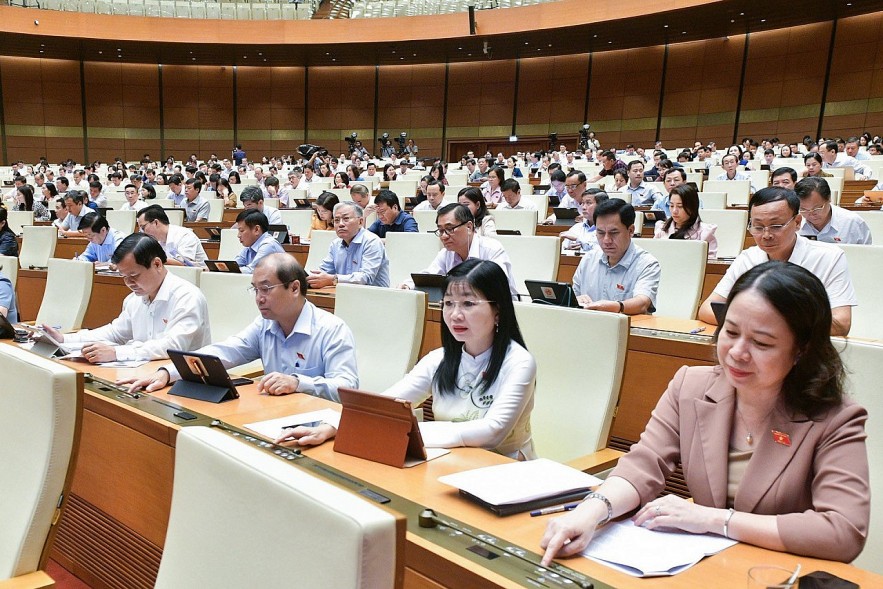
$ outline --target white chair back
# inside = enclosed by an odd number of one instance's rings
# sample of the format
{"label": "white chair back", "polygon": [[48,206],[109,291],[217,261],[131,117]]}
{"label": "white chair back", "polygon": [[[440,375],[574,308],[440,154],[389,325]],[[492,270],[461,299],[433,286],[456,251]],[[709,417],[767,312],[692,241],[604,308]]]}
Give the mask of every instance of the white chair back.
{"label": "white chair back", "polygon": [[278,209],[280,205],[279,206],[280,199],[275,197],[270,197],[272,198],[264,198],[264,204],[265,206],[269,206],[273,208]]}
{"label": "white chair back", "polygon": [[440,239],[432,234],[424,233],[391,232],[386,235],[386,251],[389,261],[390,283],[394,288],[409,278],[412,273],[416,273],[426,269],[434,259],[442,247]]}
{"label": "white chair back", "polygon": [[[346,587],[362,589],[393,587],[403,574],[403,563],[396,556],[404,553],[405,519],[362,497],[217,430],[204,427],[188,427],[179,432],[176,442],[174,484],[170,518],[156,588],[165,589],[191,586],[197,578],[199,585],[216,588],[301,586],[308,587]],[[322,549],[303,550],[303,546],[315,546],[318,539]]]}
{"label": "white chair back", "polygon": [[65,366],[14,346],[0,346],[0,372],[3,376],[3,385],[0,389],[0,461],[0,523],[0,581],[36,572],[45,565],[54,534],[53,528],[59,501],[67,497],[71,476],[71,456],[76,453],[81,421],[83,388],[82,376]]}
{"label": "white chair back", "polygon": [[38,267],[43,268],[47,267],[48,261],[54,254],[58,238],[58,230],[53,226],[26,226],[23,231],[22,242],[22,246],[19,256],[19,263],[22,268]]}
{"label": "white chair back", "polygon": [[867,224],[870,230],[872,239],[876,241],[879,244],[883,244],[883,211],[876,210],[872,211],[855,211]]}
{"label": "white chair back", "polygon": [[17,284],[17,279],[19,267],[19,260],[17,257],[13,256],[0,255],[0,273],[11,281],[13,289],[14,290]]}
{"label": "white chair back", "polygon": [[520,231],[521,236],[535,236],[538,222],[538,212],[529,210],[494,209],[491,213],[494,219],[497,230],[515,230]]}
{"label": "white chair back", "polygon": [[432,232],[437,230],[437,226],[436,222],[437,216],[437,211],[431,210],[413,210],[411,213],[417,223],[419,231],[422,233]]}
{"label": "white chair back", "polygon": [[179,226],[183,226],[185,214],[183,209],[166,209],[165,211],[168,217],[170,224],[178,225]]}
{"label": "white chair back", "polygon": [[322,231],[317,230],[312,232],[310,242],[309,252],[305,267],[307,271],[318,269],[324,259],[328,254],[331,243],[336,237],[336,232],[328,230]]}
{"label": "white chair back", "polygon": [[80,329],[89,304],[93,285],[94,265],[90,262],[53,258],[48,261],[47,279],[44,295],[36,319],[36,323],[54,326],[62,332],[67,332]]}
{"label": "white chair back", "polygon": [[238,229],[227,228],[221,230],[221,236],[218,257],[219,260],[234,260],[244,248],[238,238]]}
{"label": "white chair back", "polygon": [[34,224],[34,215],[33,211],[24,211],[10,210],[7,214],[7,223],[11,230],[17,235],[21,235],[23,231],[23,226],[29,226]]}
{"label": "white chair back", "polygon": [[389,189],[396,194],[401,202],[404,203],[406,198],[411,198],[415,196],[420,177],[415,176],[413,179],[404,179],[394,180],[389,182]]}
{"label": "white chair back", "polygon": [[288,228],[291,235],[297,235],[305,239],[309,234],[312,220],[314,213],[312,209],[280,209],[279,211],[283,221]]}
{"label": "white chair back", "polygon": [[744,206],[748,204],[751,183],[747,180],[720,181],[714,180],[710,180],[703,183],[703,191],[712,192],[722,192],[727,194],[727,206],[733,206],[740,205]]}
{"label": "white chair back", "polygon": [[[534,356],[537,363],[537,377],[534,408],[531,417],[533,438],[538,456],[564,462],[590,454],[605,447],[620,390],[628,336],[628,317],[624,315],[525,303],[515,303],[515,310],[527,348]],[[567,341],[578,341],[578,357],[591,359],[591,378],[587,378],[584,372],[575,368],[573,353],[568,351]]]}
{"label": "white chair back", "polygon": [[716,224],[718,227],[715,233],[718,243],[717,257],[722,258],[734,258],[744,249],[748,220],[748,210],[724,210],[702,209],[699,213],[702,221],[707,223]]}
{"label": "white chair back", "polygon": [[883,340],[883,324],[880,320],[879,313],[875,309],[874,301],[883,291],[883,275],[879,272],[883,266],[883,245],[870,245],[842,244],[838,246],[845,252],[849,269],[849,273],[859,304],[852,308],[852,321],[849,336],[856,337]]}
{"label": "white chair back", "polygon": [[105,212],[105,216],[111,228],[115,229],[121,232],[125,235],[129,235],[135,231],[136,219],[136,211],[124,210],[109,210]]}
{"label": "white chair back", "polygon": [[698,309],[704,281],[708,246],[707,241],[662,239],[643,239],[637,244],[650,253],[659,261],[661,272],[656,304],[656,314],[660,316],[694,319]]}
{"label": "white chair back", "polygon": [[520,295],[527,295],[528,291],[524,283],[525,280],[555,281],[557,277],[560,258],[560,238],[551,236],[523,236],[499,235],[494,238],[502,244],[510,259],[511,263],[514,283]]}
{"label": "white chair back", "polygon": [[255,301],[255,297],[249,293],[247,289],[251,284],[251,275],[245,274],[235,274],[212,272],[205,272],[200,278],[200,288],[206,298],[208,310],[208,315],[213,342],[218,342],[238,333],[254,321],[259,314]]}
{"label": "white chair back", "polygon": [[868,419],[865,426],[867,435],[866,443],[868,452],[871,495],[871,513],[868,537],[863,551],[852,564],[879,574],[883,574],[883,560],[879,559],[883,551],[883,503],[872,499],[883,495],[883,463],[880,459],[883,454],[883,409],[879,397],[880,384],[883,380],[883,346],[879,343],[861,342],[851,338],[847,339],[834,338],[833,344],[839,350],[847,372],[847,389],[853,399],[868,410]]}
{"label": "white chair back", "polygon": [[166,270],[170,273],[175,275],[193,284],[198,287],[200,286],[200,278],[203,273],[203,268],[192,266],[183,266],[167,265]]}
{"label": "white chair back", "polygon": [[214,197],[212,192],[208,199],[210,210],[209,208],[208,222],[217,223],[221,223],[223,220],[224,208],[224,199]]}
{"label": "white chair back", "polygon": [[[426,298],[425,292],[345,284],[339,284],[336,290],[335,312],[352,330],[355,340],[360,389],[381,393],[403,378],[416,362],[423,338]],[[391,325],[380,309],[394,309],[396,318],[395,325]],[[384,338],[384,345],[377,345],[377,333],[385,333],[390,337]]]}
{"label": "white chair back", "polygon": [[700,203],[702,204],[703,210],[707,209],[722,210],[727,208],[726,193],[720,192],[699,192]]}

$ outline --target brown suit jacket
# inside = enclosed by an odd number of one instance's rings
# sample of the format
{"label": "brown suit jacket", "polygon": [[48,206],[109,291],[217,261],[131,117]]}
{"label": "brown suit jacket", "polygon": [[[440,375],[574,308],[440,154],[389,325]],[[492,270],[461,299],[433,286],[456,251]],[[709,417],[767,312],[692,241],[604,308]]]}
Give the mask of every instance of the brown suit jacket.
{"label": "brown suit jacket", "polygon": [[[847,399],[843,404],[812,420],[802,415],[789,415],[784,408],[770,413],[761,435],[757,435],[754,452],[736,494],[734,508],[738,511],[777,516],[779,535],[790,553],[850,562],[862,551],[867,534],[870,515],[870,492],[864,424],[867,418],[867,410]],[[735,390],[727,381],[720,367],[682,367],[676,374],[655,409],[642,436],[611,474],[628,480],[639,493],[642,505],[656,497],[663,488],[665,479],[681,461],[691,495],[696,503],[719,508],[727,508],[728,451],[736,399]],[[772,430],[786,433],[790,439],[790,446],[774,440]]]}

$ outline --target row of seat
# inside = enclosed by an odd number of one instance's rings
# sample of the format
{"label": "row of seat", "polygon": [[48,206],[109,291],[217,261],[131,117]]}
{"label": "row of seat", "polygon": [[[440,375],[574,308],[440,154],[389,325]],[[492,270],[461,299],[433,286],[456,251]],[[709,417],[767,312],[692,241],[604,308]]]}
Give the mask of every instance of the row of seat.
{"label": "row of seat", "polygon": [[474,6],[478,9],[495,8],[508,8],[533,5],[552,0],[487,0],[477,1],[457,0],[453,2],[438,0],[366,0],[354,2],[350,10],[350,18],[381,18],[426,15],[448,14],[467,11],[469,6]]}
{"label": "row of seat", "polygon": [[41,0],[34,8],[111,15],[118,15],[197,19],[250,20],[310,20],[319,2],[315,0],[295,3],[263,0],[252,2],[225,0],[214,1],[208,0]]}

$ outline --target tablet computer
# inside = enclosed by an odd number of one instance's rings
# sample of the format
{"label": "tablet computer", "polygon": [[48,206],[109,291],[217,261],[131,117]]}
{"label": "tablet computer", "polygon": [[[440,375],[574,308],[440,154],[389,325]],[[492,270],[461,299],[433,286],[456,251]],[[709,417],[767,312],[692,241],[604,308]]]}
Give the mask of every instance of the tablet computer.
{"label": "tablet computer", "polygon": [[710,304],[716,321],[718,326],[722,325],[725,319],[726,309],[726,302],[711,302]]}
{"label": "tablet computer", "polygon": [[41,328],[22,323],[18,326],[29,333],[30,339],[34,342],[30,351],[47,358],[68,356],[72,351],[65,347],[63,343],[57,341]]}
{"label": "tablet computer", "polygon": [[662,221],[664,222],[667,218],[664,211],[658,210],[647,210],[643,211],[644,217],[644,225],[653,225],[658,221]]}
{"label": "tablet computer", "polygon": [[226,369],[218,357],[212,355],[168,349],[168,355],[181,377],[180,381],[175,382],[168,394],[217,403],[238,398],[239,394]]}
{"label": "tablet computer", "polygon": [[575,208],[560,207],[552,208],[557,219],[575,219],[579,214],[579,209]]}
{"label": "tablet computer", "polygon": [[281,245],[287,244],[289,240],[288,233],[288,229],[286,225],[275,225],[269,225],[268,232],[277,242]]}
{"label": "tablet computer", "polygon": [[221,241],[221,235],[222,227],[204,227],[205,230],[209,236],[209,241]]}
{"label": "tablet computer", "polygon": [[237,262],[233,260],[206,260],[205,262],[209,271],[214,272],[241,273],[241,270]]}
{"label": "tablet computer", "polygon": [[426,293],[428,302],[432,303],[436,303],[441,301],[444,295],[444,285],[446,277],[445,275],[423,273],[412,273],[411,276],[415,285],[415,289]]}
{"label": "tablet computer", "polygon": [[404,467],[407,459],[426,460],[427,455],[417,421],[409,401],[379,395],[355,389],[338,388],[342,409],[338,430],[335,440],[334,451],[401,468]]}
{"label": "tablet computer", "polygon": [[579,308],[575,293],[570,283],[560,282],[525,280],[524,282],[532,302],[540,304],[545,304],[573,308]]}

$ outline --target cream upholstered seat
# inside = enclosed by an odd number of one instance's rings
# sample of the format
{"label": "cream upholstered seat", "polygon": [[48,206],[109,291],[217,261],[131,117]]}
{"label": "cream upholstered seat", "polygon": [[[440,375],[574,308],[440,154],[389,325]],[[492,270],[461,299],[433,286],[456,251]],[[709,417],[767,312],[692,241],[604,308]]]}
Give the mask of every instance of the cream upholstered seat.
{"label": "cream upholstered seat", "polygon": [[264,201],[264,205],[267,206],[277,209],[279,208],[279,205],[280,199],[276,197],[273,197],[269,198],[265,198]]}
{"label": "cream upholstered seat", "polygon": [[442,246],[438,237],[429,233],[391,232],[386,235],[386,250],[390,268],[390,284],[395,287],[408,279],[412,273],[417,273],[427,268],[437,255]]}
{"label": "cream upholstered seat", "polygon": [[863,551],[853,563],[856,566],[873,571],[878,574],[883,574],[883,561],[880,557],[883,552],[883,503],[876,499],[883,495],[883,427],[883,408],[879,398],[880,383],[883,379],[883,347],[880,343],[864,342],[835,338],[833,342],[835,347],[840,353],[847,371],[847,390],[855,401],[864,406],[868,411],[868,419],[866,425],[871,494],[871,515],[868,539]]}
{"label": "cream upholstered seat", "polygon": [[491,213],[494,219],[497,230],[515,230],[520,231],[520,235],[525,236],[535,236],[538,219],[538,212],[529,210],[494,209]]}
{"label": "cream upholstered seat", "polygon": [[60,331],[67,332],[80,329],[89,303],[93,285],[94,265],[90,262],[52,258],[48,262],[47,280],[43,298],[36,319],[36,323],[57,326]]}
{"label": "cream upholstered seat", "polygon": [[24,226],[29,226],[34,224],[34,215],[33,211],[26,211],[10,210],[7,214],[7,223],[11,230],[17,235],[21,235]]}
{"label": "cream upholstered seat", "polygon": [[[534,408],[531,417],[533,439],[539,456],[564,462],[590,454],[605,447],[620,390],[628,336],[628,317],[624,315],[527,303],[515,303],[516,314],[527,348],[535,357],[537,364],[537,377]],[[591,378],[574,366],[574,355],[591,363]],[[571,351],[569,342],[578,342]]]}
{"label": "cream upholstered seat", "polygon": [[170,519],[156,585],[158,589],[204,586],[217,589],[249,587],[339,587],[371,589],[400,585],[404,563],[396,557],[404,552],[405,516],[395,515],[374,503],[225,433],[205,427],[182,428],[177,437],[174,482]]}
{"label": "cream upholstered seat", "polygon": [[109,210],[105,212],[105,216],[111,228],[115,229],[121,232],[125,235],[128,235],[134,232],[136,221],[136,211],[124,210]]}
{"label": "cream upholstered seat", "polygon": [[81,422],[83,385],[82,377],[74,371],[60,364],[14,346],[0,345],[0,374],[4,375],[0,393],[0,479],[0,586],[7,580],[18,578],[21,587],[53,586],[48,576],[38,572],[45,567],[52,541],[58,508],[69,489],[73,462],[70,458],[76,453]]}
{"label": "cream upholstered seat", "polygon": [[214,272],[204,272],[200,278],[199,285],[207,301],[208,315],[213,342],[219,342],[241,331],[255,320],[259,315],[254,296],[247,290],[251,283],[251,275]]}
{"label": "cream upholstered seat", "polygon": [[54,254],[58,237],[58,230],[52,226],[27,226],[23,228],[22,245],[19,255],[19,261],[20,267],[25,268],[35,267],[44,268],[48,265],[48,261]]}
{"label": "cream upholstered seat", "polygon": [[858,300],[858,306],[852,307],[852,320],[849,335],[855,337],[883,340],[883,324],[880,320],[879,313],[874,303],[883,291],[883,275],[879,272],[883,266],[883,246],[847,244],[838,245],[846,254],[850,277]]}
{"label": "cream upholstered seat", "polygon": [[288,228],[290,234],[299,236],[304,239],[309,235],[312,218],[314,214],[313,209],[280,209],[279,211],[284,223]]}
{"label": "cream upholstered seat", "polygon": [[315,230],[311,233],[309,252],[305,267],[307,271],[318,269],[324,259],[328,254],[331,242],[336,238],[336,232],[328,230],[324,231]]}
{"label": "cream upholstered seat", "polygon": [[198,287],[199,287],[201,275],[203,274],[203,268],[192,266],[183,266],[167,265],[165,270],[179,277],[184,279]]}
{"label": "cream upholstered seat", "polygon": [[749,180],[739,180],[727,181],[709,180],[704,182],[703,187],[703,191],[712,192],[723,192],[727,194],[727,206],[740,205],[747,205],[748,203],[751,185]]}
{"label": "cream upholstered seat", "polygon": [[700,212],[700,214],[707,209],[722,210],[727,208],[727,195],[723,192],[703,192],[705,191],[699,193],[699,198],[703,208]]}
{"label": "cream upholstered seat", "polygon": [[855,211],[868,225],[870,230],[872,239],[879,244],[883,244],[883,211],[873,210],[875,211]]}
{"label": "cream upholstered seat", "polygon": [[167,208],[165,211],[168,217],[170,224],[176,225],[183,226],[184,220],[184,209],[179,209],[171,210]]}
{"label": "cream upholstered seat", "polygon": [[[336,290],[335,312],[351,329],[355,338],[357,362],[359,377],[359,388],[370,391],[382,392],[400,380],[415,364],[422,343],[426,308],[426,293],[417,291],[344,284],[339,284]],[[391,325],[383,310],[395,312],[395,322]],[[378,345],[377,336],[380,332],[386,334],[382,345]]]}
{"label": "cream upholstered seat", "polygon": [[424,233],[433,232],[437,230],[437,225],[436,221],[437,217],[437,211],[433,210],[413,210],[411,213],[418,225],[419,232]]}
{"label": "cream upholstered seat", "polygon": [[404,203],[406,198],[413,198],[416,194],[419,178],[417,175],[412,178],[394,180],[389,182],[389,189],[397,195],[401,203]]}
{"label": "cream upholstered seat", "polygon": [[12,256],[0,255],[0,272],[11,281],[13,289],[16,287],[19,267],[19,261],[17,257]]}
{"label": "cream upholstered seat", "polygon": [[735,258],[744,248],[746,238],[749,215],[747,210],[715,210],[703,209],[698,213],[703,222],[717,225],[715,236],[718,242],[717,257],[722,258]]}
{"label": "cream upholstered seat", "polygon": [[558,269],[560,258],[560,239],[553,236],[520,236],[500,235],[495,237],[503,246],[511,261],[514,282],[519,294],[527,295],[528,291],[524,283],[525,280],[553,281],[557,279]]}
{"label": "cream upholstered seat", "polygon": [[216,198],[212,196],[215,193],[209,193],[207,200],[210,207],[207,222],[220,223],[223,221],[224,205],[224,199],[220,198]]}
{"label": "cream upholstered seat", "polygon": [[654,256],[659,262],[661,270],[659,288],[657,294],[656,315],[675,317],[686,319],[694,319],[700,302],[706,267],[708,243],[704,241],[667,239],[641,239],[639,245]]}
{"label": "cream upholstered seat", "polygon": [[219,260],[231,260],[235,259],[244,247],[238,238],[238,230],[227,228],[221,230],[221,236],[218,257]]}

